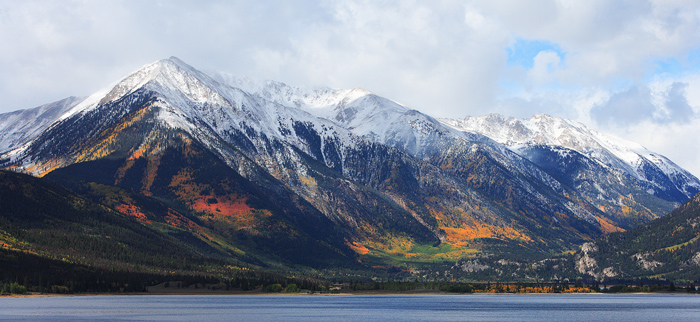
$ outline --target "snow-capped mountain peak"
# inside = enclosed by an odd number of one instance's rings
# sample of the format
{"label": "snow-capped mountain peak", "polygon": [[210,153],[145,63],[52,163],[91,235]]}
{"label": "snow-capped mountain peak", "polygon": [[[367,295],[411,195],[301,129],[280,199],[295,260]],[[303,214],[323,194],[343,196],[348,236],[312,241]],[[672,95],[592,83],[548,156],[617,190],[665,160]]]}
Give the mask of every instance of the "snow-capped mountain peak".
{"label": "snow-capped mountain peak", "polygon": [[[608,167],[624,170],[627,174],[656,185],[654,172],[660,171],[667,177],[675,177],[680,176],[693,178],[695,177],[663,156],[651,152],[641,145],[627,140],[593,130],[581,123],[566,119],[543,114],[534,115],[529,119],[521,119],[495,114],[490,114],[480,117],[468,116],[461,120],[449,119],[440,119],[443,123],[455,129],[485,135],[500,143],[504,144],[516,153],[523,155],[534,146],[539,146],[561,147],[578,152]],[[690,182],[681,181],[677,183],[680,190],[690,196],[700,189],[700,184],[696,178]]]}
{"label": "snow-capped mountain peak", "polygon": [[99,105],[103,105],[116,100],[141,88],[147,88],[165,92],[178,93],[174,96],[182,96],[188,100],[198,102],[215,101],[224,105],[225,100],[212,89],[221,86],[217,81],[188,65],[176,57],[170,57],[145,65],[119,81],[109,85],[91,95],[62,116],[61,120],[66,119],[76,114],[83,113],[92,109]]}
{"label": "snow-capped mountain peak", "polygon": [[578,122],[544,114],[533,115],[529,120],[493,114],[480,117],[469,116],[461,120],[445,119],[440,120],[445,124],[459,130],[479,133],[487,136],[496,141],[516,149],[522,144],[533,145],[537,144],[541,145],[560,146],[585,154],[595,153],[605,150],[613,154],[618,158],[630,164],[634,163],[638,155],[648,153],[646,149],[639,144],[593,130]]}
{"label": "snow-capped mountain peak", "polygon": [[218,81],[229,86],[240,89],[253,95],[284,106],[310,110],[331,108],[343,103],[352,101],[366,95],[372,94],[371,92],[361,88],[351,89],[335,89],[327,87],[320,87],[290,86],[284,83],[271,80],[262,80],[239,76],[227,73],[219,72],[211,73],[213,78]]}
{"label": "snow-capped mountain peak", "polygon": [[346,89],[336,89],[325,87],[295,87],[279,82],[268,80],[257,80],[219,72],[212,74],[214,79],[235,88],[240,88],[256,97],[282,106],[307,112],[316,117],[331,121],[355,134],[377,142],[385,143],[389,140],[398,141],[416,141],[414,132],[406,117],[428,118],[427,116],[389,99],[380,96],[368,90],[362,88]]}

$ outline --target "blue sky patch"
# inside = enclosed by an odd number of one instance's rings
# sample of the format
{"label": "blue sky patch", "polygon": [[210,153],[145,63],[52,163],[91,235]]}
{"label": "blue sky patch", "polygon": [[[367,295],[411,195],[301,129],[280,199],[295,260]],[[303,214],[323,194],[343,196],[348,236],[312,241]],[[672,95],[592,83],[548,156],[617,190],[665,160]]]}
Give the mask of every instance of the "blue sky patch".
{"label": "blue sky patch", "polygon": [[507,59],[507,66],[521,66],[527,69],[533,68],[534,59],[540,51],[551,51],[555,52],[560,56],[562,60],[565,58],[565,53],[557,44],[549,41],[537,40],[528,40],[520,38],[517,38],[514,44],[506,49],[508,54]]}
{"label": "blue sky patch", "polygon": [[695,72],[700,71],[700,48],[698,48],[689,52],[686,59],[679,60],[674,57],[669,57],[665,59],[660,59],[654,62],[654,68],[650,75],[647,75],[646,80],[650,79],[657,75],[672,76],[681,76],[689,72]]}

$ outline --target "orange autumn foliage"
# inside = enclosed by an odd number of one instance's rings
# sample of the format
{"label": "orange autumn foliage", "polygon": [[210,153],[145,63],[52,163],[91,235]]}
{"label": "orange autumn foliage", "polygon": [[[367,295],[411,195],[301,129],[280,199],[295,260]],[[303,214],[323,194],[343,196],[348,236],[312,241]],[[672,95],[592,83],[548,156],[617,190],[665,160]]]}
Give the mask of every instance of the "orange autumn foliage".
{"label": "orange autumn foliage", "polygon": [[261,219],[265,217],[269,217],[273,214],[266,210],[257,211],[245,204],[246,198],[238,198],[233,194],[228,196],[205,196],[196,198],[191,207],[194,210],[206,214],[200,218],[207,221],[212,221],[221,223],[235,229],[250,229],[255,227],[259,224]]}
{"label": "orange autumn foliage", "polygon": [[525,294],[548,293],[593,293],[594,291],[589,288],[565,285],[559,285],[556,287],[553,285],[533,285],[511,284],[505,283],[507,284],[496,283],[498,284],[492,284],[487,288],[483,290],[474,290],[478,293],[518,293]]}
{"label": "orange autumn foliage", "polygon": [[115,145],[120,134],[126,129],[130,127],[145,116],[147,111],[151,109],[152,105],[147,105],[125,119],[121,122],[113,126],[102,131],[97,137],[98,139],[90,143],[76,158],[76,162],[81,162],[95,160],[106,156],[114,152]]}
{"label": "orange autumn foliage", "polygon": [[451,217],[444,213],[428,207],[429,211],[437,220],[441,227],[440,228],[445,234],[446,241],[456,246],[467,246],[470,240],[478,238],[492,238],[504,240],[511,240],[518,239],[526,241],[532,241],[530,237],[511,227],[490,225],[476,220],[466,212],[455,210]]}
{"label": "orange autumn foliage", "polygon": [[40,177],[42,177],[48,173],[56,169],[62,165],[64,161],[57,159],[50,159],[43,163],[33,165],[27,168],[24,172],[29,173],[33,173]]}
{"label": "orange autumn foliage", "polygon": [[625,231],[625,230],[615,225],[616,224],[609,219],[601,216],[599,216],[595,218],[597,218],[601,229],[604,233],[620,232]]}
{"label": "orange autumn foliage", "polygon": [[139,222],[148,224],[152,223],[151,221],[147,219],[147,216],[143,213],[139,207],[134,205],[130,203],[126,203],[117,206],[116,209],[121,213],[128,216],[132,216],[136,218]]}
{"label": "orange autumn foliage", "polygon": [[146,145],[139,148],[126,160],[131,161],[138,159],[142,157],[146,151],[150,146],[151,145]]}
{"label": "orange autumn foliage", "polygon": [[361,244],[360,244],[356,242],[351,242],[353,243],[348,242],[347,245],[354,251],[358,254],[360,255],[364,255],[370,252],[370,250]]}
{"label": "orange autumn foliage", "polygon": [[211,196],[200,196],[195,198],[190,205],[191,208],[196,211],[214,215],[231,216],[240,216],[244,215],[253,209],[246,204],[247,198],[244,197],[238,198],[234,195],[220,196],[209,195]]}
{"label": "orange autumn foliage", "polygon": [[174,193],[194,211],[200,214],[200,218],[207,221],[217,222],[231,229],[246,229],[255,227],[263,217],[268,217],[272,215],[269,211],[265,210],[258,211],[247,205],[247,197],[232,193],[224,195],[217,195],[212,192],[211,186],[204,184],[194,182],[192,175],[193,169],[183,168],[173,177],[169,185],[173,190]]}
{"label": "orange autumn foliage", "polygon": [[504,240],[521,239],[527,241],[531,241],[531,238],[510,227],[500,227],[479,223],[475,223],[472,225],[466,225],[460,228],[452,227],[445,227],[441,228],[445,233],[447,241],[452,244],[458,246],[467,246],[469,240],[479,238],[492,238]]}

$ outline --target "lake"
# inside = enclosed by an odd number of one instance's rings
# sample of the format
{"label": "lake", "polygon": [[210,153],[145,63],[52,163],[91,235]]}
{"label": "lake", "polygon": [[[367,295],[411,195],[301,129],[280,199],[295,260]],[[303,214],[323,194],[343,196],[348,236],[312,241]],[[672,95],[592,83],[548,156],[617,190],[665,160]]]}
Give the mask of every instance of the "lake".
{"label": "lake", "polygon": [[527,295],[336,295],[329,296],[313,295],[261,295],[257,296],[243,295],[177,295],[83,296],[0,298],[0,321],[466,321],[700,321],[700,295],[635,295],[575,294],[569,295],[533,294]]}

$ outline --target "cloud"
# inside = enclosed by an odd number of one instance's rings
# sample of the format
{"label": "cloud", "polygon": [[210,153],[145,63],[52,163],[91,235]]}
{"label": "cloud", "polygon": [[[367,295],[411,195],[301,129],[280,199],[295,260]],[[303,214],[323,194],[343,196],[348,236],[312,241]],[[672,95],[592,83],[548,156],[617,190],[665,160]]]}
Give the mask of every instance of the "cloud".
{"label": "cloud", "polygon": [[533,66],[528,72],[529,78],[535,82],[540,84],[552,82],[555,75],[561,68],[561,64],[562,62],[560,57],[555,51],[541,51],[534,57],[533,62],[534,60]]}
{"label": "cloud", "polygon": [[567,54],[560,58],[566,62],[566,72],[556,74],[557,81],[563,84],[573,84],[579,86],[608,86],[611,77],[638,80],[654,70],[656,61],[674,57],[682,60],[700,45],[700,34],[696,32],[700,27],[700,3],[687,1],[550,1],[543,0],[534,2],[512,2],[496,1],[480,2],[480,9],[486,14],[501,22],[505,29],[512,31],[517,37],[531,41],[546,41],[557,45]]}
{"label": "cloud", "polygon": [[686,90],[690,84],[681,82],[674,82],[666,88],[656,86],[655,91],[645,85],[634,86],[613,95],[605,102],[594,106],[590,112],[593,119],[600,125],[610,128],[618,126],[629,127],[635,126],[640,123],[647,122],[654,124],[687,124],[695,119],[696,115],[686,96]]}
{"label": "cloud", "polygon": [[566,118],[579,121],[585,124],[593,125],[595,121],[593,120],[591,111],[594,107],[605,104],[609,100],[610,96],[607,92],[601,89],[589,88],[574,89],[559,87],[561,88],[553,88],[543,91],[531,91],[518,96],[512,96],[498,100],[494,107],[503,114],[521,118],[529,118],[534,114],[542,113]]}
{"label": "cloud", "polygon": [[0,106],[0,111],[28,108],[74,95],[88,95],[148,63],[175,55],[198,68],[230,71],[236,73],[252,73],[255,60],[252,54],[259,48],[275,50],[289,46],[289,35],[306,26],[309,19],[324,19],[315,14],[317,3],[308,1],[283,2],[277,3],[245,1],[47,1],[1,1],[0,4],[0,82],[0,94],[4,99]]}
{"label": "cloud", "polygon": [[437,116],[462,116],[470,112],[486,113],[498,95],[498,83],[507,55],[505,49],[512,36],[498,21],[483,15],[478,8],[458,2],[301,1],[268,2],[244,1],[181,1],[169,2],[119,1],[81,2],[25,1],[0,3],[0,44],[5,48],[1,54],[0,93],[5,99],[0,108],[6,110],[31,107],[70,95],[86,95],[149,62],[174,55],[200,69],[225,71],[246,76],[274,79],[296,85],[321,85],[337,87],[364,87],[418,109],[433,110]]}
{"label": "cloud", "polygon": [[649,120],[653,119],[656,108],[652,102],[652,97],[650,89],[645,86],[635,86],[623,91],[612,95],[608,101],[604,104],[595,106],[591,111],[593,118],[600,124],[608,126],[626,126],[638,123],[644,120]]}
{"label": "cloud", "polygon": [[535,58],[539,53],[548,51],[556,53],[561,56],[563,55],[561,48],[557,45],[548,41],[538,40],[528,40],[520,38],[516,38],[513,44],[507,48],[508,56],[507,65],[512,66],[521,66],[528,69],[533,67]]}
{"label": "cloud", "polygon": [[[260,49],[257,54],[261,57],[283,57],[285,63],[279,66],[278,72],[280,80],[301,80],[308,84],[317,84],[338,87],[364,87],[417,109],[431,110],[435,116],[462,116],[472,111],[487,112],[497,94],[499,77],[507,54],[504,49],[511,36],[477,11],[457,3],[441,3],[435,6],[430,3],[404,1],[400,2],[348,1],[344,2],[331,2],[332,19],[318,23],[307,33],[291,36],[292,47],[275,50]],[[262,59],[259,64],[264,69]]]}
{"label": "cloud", "polygon": [[[86,95],[146,63],[174,55],[200,69],[224,71],[259,78],[269,78],[297,85],[324,85],[336,87],[363,87],[411,106],[439,116],[458,117],[496,112],[497,102],[519,91],[540,91],[561,86],[577,90],[583,87],[607,87],[611,78],[637,80],[656,68],[656,60],[674,57],[682,61],[689,51],[700,46],[698,4],[661,1],[597,1],[575,2],[550,0],[520,1],[349,1],[174,1],[170,2],[138,1],[61,2],[29,1],[0,3],[0,64],[0,94],[5,99],[0,109],[26,108],[70,95]],[[513,52],[534,44],[536,50],[516,66],[512,66]],[[511,89],[503,90],[504,83],[512,84]]]}
{"label": "cloud", "polygon": [[505,57],[501,49],[507,35],[490,38],[493,26],[476,14],[472,14],[460,6],[445,11],[425,6],[421,3],[390,6],[370,2],[351,6],[345,5],[335,7],[336,19],[321,27],[318,32],[298,40],[293,53],[295,65],[317,76],[317,80],[328,79],[324,83],[337,87],[362,86],[418,109],[427,108],[442,112],[443,115],[460,113],[460,109],[490,105],[490,100],[494,97],[502,61]]}
{"label": "cloud", "polygon": [[667,118],[668,122],[683,123],[689,123],[694,117],[694,113],[693,109],[689,104],[685,94],[688,84],[679,82],[674,82],[668,92],[666,99],[665,105],[667,112]]}
{"label": "cloud", "polygon": [[0,2],[0,112],[28,108],[74,95],[88,95],[147,63],[174,55],[198,69],[223,71],[249,77],[278,80],[293,85],[318,85],[342,88],[362,87],[434,116],[454,118],[496,112],[522,117],[545,112],[592,124],[634,140],[644,136],[628,137],[641,126],[677,125],[688,131],[700,106],[700,2],[679,0],[603,0],[581,1],[553,0],[513,1],[371,1],[365,0],[211,1],[71,1],[27,0]]}

